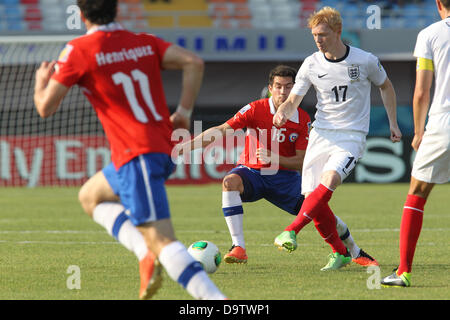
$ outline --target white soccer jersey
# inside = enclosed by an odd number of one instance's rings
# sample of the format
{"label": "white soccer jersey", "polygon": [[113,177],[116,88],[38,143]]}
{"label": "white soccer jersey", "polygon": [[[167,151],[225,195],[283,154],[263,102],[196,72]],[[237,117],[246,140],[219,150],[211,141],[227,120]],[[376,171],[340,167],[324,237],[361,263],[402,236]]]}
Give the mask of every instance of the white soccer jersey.
{"label": "white soccer jersey", "polygon": [[344,57],[335,61],[327,59],[323,53],[319,51],[306,58],[298,71],[295,84],[292,92],[298,95],[305,95],[312,84],[316,91],[317,101],[315,119],[312,127],[324,129],[337,129],[358,131],[367,134],[369,130],[370,114],[370,100],[371,82],[378,87],[385,82],[387,75],[378,58],[371,54],[355,47],[347,46],[347,51]]}
{"label": "white soccer jersey", "polygon": [[429,111],[429,115],[450,111],[450,17],[447,18],[435,23],[424,29],[418,34],[417,40],[414,52],[414,56],[418,58],[425,58],[433,61],[435,80],[435,90],[431,106]]}

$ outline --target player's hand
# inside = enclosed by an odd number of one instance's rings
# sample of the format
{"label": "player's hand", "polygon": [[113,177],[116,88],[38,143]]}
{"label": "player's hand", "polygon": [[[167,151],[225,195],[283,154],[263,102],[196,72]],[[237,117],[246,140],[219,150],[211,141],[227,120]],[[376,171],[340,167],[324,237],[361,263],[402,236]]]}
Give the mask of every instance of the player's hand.
{"label": "player's hand", "polygon": [[187,118],[183,116],[177,112],[175,112],[170,116],[170,120],[173,126],[173,128],[174,130],[182,128],[188,130],[190,130],[190,127],[191,123],[190,118]]}
{"label": "player's hand", "polygon": [[47,87],[48,83],[49,82],[51,77],[55,70],[55,66],[57,62],[55,61],[47,62],[49,61],[43,61],[40,66],[36,72],[35,78],[36,80],[36,84],[39,88],[43,88]]}
{"label": "player's hand", "polygon": [[176,158],[177,157],[183,155],[183,151],[184,149],[183,147],[185,143],[180,143],[176,144],[173,148],[172,152],[172,156]]}
{"label": "player's hand", "polygon": [[398,126],[392,126],[390,129],[391,134],[390,138],[392,142],[400,142],[402,137],[402,134]]}
{"label": "player's hand", "polygon": [[175,145],[172,150],[171,155],[172,161],[176,164],[183,163],[188,164],[190,160],[190,150],[191,152],[190,145],[190,141],[188,142],[182,142]]}
{"label": "player's hand", "polygon": [[278,155],[274,153],[269,150],[262,148],[258,148],[256,151],[256,156],[259,161],[264,164],[267,165],[271,163],[278,163]]}
{"label": "player's hand", "polygon": [[256,154],[257,160],[264,164],[270,164],[271,160],[271,151],[263,148],[259,148],[256,150]]}
{"label": "player's hand", "polygon": [[286,114],[283,111],[279,109],[275,114],[273,118],[273,123],[277,128],[281,127],[287,122],[288,118]]}
{"label": "player's hand", "polygon": [[418,149],[422,141],[423,135],[424,134],[415,134],[412,141],[411,145],[414,150],[417,151],[418,151]]}

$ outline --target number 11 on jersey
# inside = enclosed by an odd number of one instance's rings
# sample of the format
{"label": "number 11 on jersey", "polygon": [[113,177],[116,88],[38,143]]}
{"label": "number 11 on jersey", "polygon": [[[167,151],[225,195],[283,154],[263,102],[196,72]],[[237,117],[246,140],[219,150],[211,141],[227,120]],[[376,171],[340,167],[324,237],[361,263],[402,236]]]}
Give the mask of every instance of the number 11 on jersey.
{"label": "number 11 on jersey", "polygon": [[112,75],[112,79],[116,85],[122,85],[125,95],[136,119],[143,123],[147,123],[148,119],[143,109],[139,104],[136,97],[136,93],[134,87],[133,80],[138,82],[140,90],[147,106],[155,120],[158,121],[162,120],[162,116],[157,112],[151,95],[150,88],[149,80],[146,74],[137,69],[133,69],[131,73],[132,78],[128,75],[122,72],[118,72]]}

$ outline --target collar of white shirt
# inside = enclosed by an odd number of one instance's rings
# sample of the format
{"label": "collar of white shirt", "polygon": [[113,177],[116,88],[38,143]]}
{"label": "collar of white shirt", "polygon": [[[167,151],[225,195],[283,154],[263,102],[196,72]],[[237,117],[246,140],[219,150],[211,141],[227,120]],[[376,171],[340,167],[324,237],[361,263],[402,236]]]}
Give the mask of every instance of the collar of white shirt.
{"label": "collar of white shirt", "polygon": [[96,26],[89,29],[87,32],[88,35],[93,33],[97,31],[111,32],[119,30],[124,30],[124,29],[119,23],[115,22],[111,22],[111,23],[103,25]]}
{"label": "collar of white shirt", "polygon": [[[295,123],[299,123],[299,116],[297,108],[295,111],[296,111],[291,117],[289,120]],[[270,111],[273,116],[276,112],[276,110],[273,101],[272,97],[270,97],[269,100]]]}

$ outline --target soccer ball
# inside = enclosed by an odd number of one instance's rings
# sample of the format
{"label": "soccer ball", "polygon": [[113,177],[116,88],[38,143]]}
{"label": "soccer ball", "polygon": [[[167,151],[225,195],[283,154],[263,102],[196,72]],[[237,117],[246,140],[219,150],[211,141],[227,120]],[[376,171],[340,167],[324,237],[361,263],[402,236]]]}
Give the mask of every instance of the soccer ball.
{"label": "soccer ball", "polygon": [[201,263],[205,271],[210,274],[214,273],[218,268],[220,264],[222,259],[221,254],[217,246],[213,243],[209,241],[196,241],[189,246],[188,251],[194,259]]}

